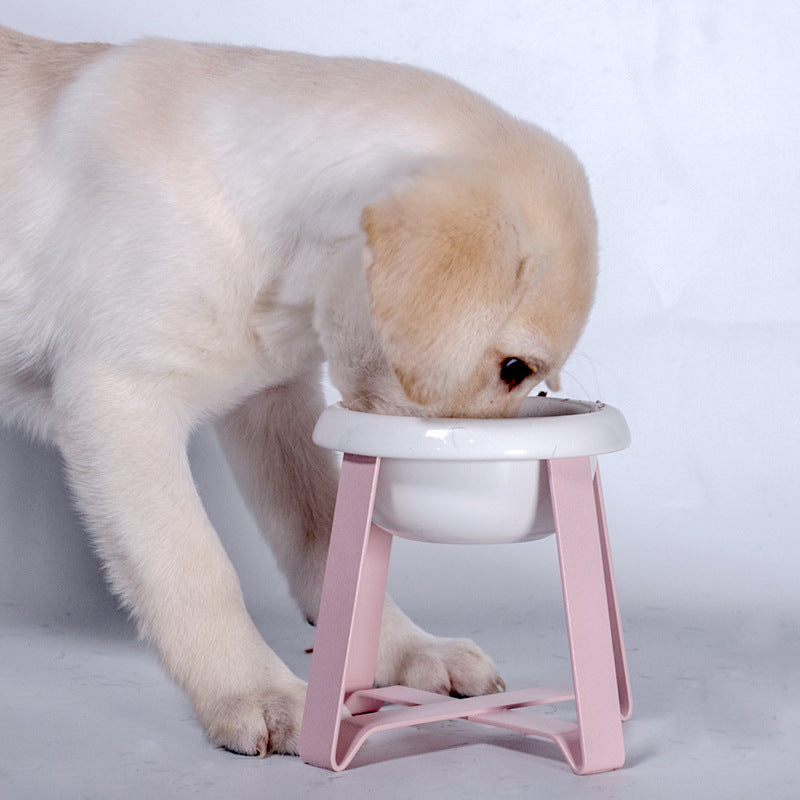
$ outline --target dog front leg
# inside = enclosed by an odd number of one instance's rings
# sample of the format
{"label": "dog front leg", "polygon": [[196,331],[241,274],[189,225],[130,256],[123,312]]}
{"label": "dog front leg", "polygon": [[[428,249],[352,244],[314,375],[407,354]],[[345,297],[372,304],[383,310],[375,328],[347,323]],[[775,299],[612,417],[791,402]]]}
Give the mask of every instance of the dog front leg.
{"label": "dog front leg", "polygon": [[211,742],[240,753],[295,752],[306,687],[264,643],[246,611],[237,576],[202,507],[191,476],[185,448],[188,429],[176,412],[173,392],[166,396],[162,387],[149,389],[114,375],[94,373],[61,393],[59,442],[76,503],[86,521],[113,588],[135,618],[142,636],[153,643],[168,674],[186,691]]}
{"label": "dog front leg", "polygon": [[[313,622],[317,616],[336,491],[336,473],[332,454],[312,444],[312,431],[324,404],[316,371],[293,382],[264,392],[246,402],[218,425],[220,441],[246,501],[274,551],[277,561],[288,578],[290,590],[307,619]],[[382,621],[376,680],[380,685],[399,684],[447,694],[474,695],[498,691],[504,686],[491,659],[469,639],[436,637],[419,628],[387,596]]]}
{"label": "dog front leg", "polygon": [[331,453],[313,444],[312,431],[324,404],[318,370],[314,369],[289,383],[268,389],[249,399],[217,424],[218,437],[242,496],[274,554],[279,566],[287,578],[290,592],[306,619],[313,624],[317,617],[335,500],[337,479],[335,459]]}
{"label": "dog front leg", "polygon": [[505,686],[491,658],[470,639],[441,637],[430,634],[412,622],[387,595],[384,606],[376,672],[376,684],[383,686],[399,684],[428,691],[465,697],[489,694],[505,690]]}

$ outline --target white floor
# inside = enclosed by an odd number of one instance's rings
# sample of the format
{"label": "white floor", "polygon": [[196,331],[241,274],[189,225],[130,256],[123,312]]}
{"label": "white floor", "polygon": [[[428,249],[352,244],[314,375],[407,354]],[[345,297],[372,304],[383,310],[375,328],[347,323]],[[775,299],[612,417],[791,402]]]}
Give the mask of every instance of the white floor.
{"label": "white floor", "polygon": [[[347,772],[335,775],[286,757],[251,759],[216,750],[206,743],[185,698],[163,675],[151,650],[137,643],[133,628],[108,596],[80,526],[68,503],[56,454],[2,430],[0,448],[0,799],[93,798],[344,798],[563,798],[793,800],[800,796],[800,638],[796,565],[789,511],[766,526],[700,516],[679,506],[654,513],[626,492],[622,458],[604,461],[604,484],[634,698],[634,717],[625,726],[627,764],[621,771],[595,776],[575,777],[552,744],[462,721],[373,736]],[[407,613],[436,634],[472,636],[493,655],[509,689],[562,683],[570,680],[553,538],[531,544],[482,548],[427,545],[397,540],[394,546],[389,589]],[[313,633],[290,602],[283,580],[249,519],[234,502],[235,489],[221,462],[215,438],[205,431],[192,442],[193,469],[207,509],[241,577],[250,610],[268,642],[299,675],[307,676]]]}
{"label": "white floor", "polygon": [[[625,726],[627,765],[618,772],[588,777],[574,776],[551,744],[462,721],[427,726],[372,738],[349,770],[339,776],[303,764],[296,758],[274,756],[262,761],[215,750],[205,742],[185,699],[163,676],[151,651],[137,644],[131,626],[107,604],[92,619],[72,620],[67,613],[31,614],[17,605],[0,608],[0,709],[0,796],[7,798],[273,798],[473,798],[522,796],[556,798],[726,798],[789,800],[800,796],[800,638],[795,616],[774,611],[690,609],[675,600],[656,605],[627,594],[620,581],[636,714]],[[475,637],[494,655],[510,689],[563,680],[567,666],[560,611],[548,577],[526,587],[522,571],[509,569],[509,580],[491,585],[475,565],[474,556],[458,548],[450,566],[465,576],[460,592],[448,601],[441,590],[425,596],[400,587],[394,592],[422,623]],[[278,590],[281,600],[269,618],[255,616],[266,637],[286,661],[301,674],[307,674],[312,634]],[[430,570],[414,563],[419,551],[399,547],[392,574],[420,570],[420,580],[431,580]]]}

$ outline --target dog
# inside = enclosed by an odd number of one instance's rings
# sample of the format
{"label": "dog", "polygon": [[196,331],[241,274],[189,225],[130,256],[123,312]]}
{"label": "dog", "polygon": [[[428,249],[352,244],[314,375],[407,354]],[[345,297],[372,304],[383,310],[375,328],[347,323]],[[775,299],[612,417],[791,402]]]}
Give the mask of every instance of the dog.
{"label": "dog", "polygon": [[[195,427],[212,420],[243,497],[273,550],[302,614],[315,622],[335,496],[336,460],[310,440],[323,403],[321,371],[324,363],[346,406],[359,411],[446,417],[509,417],[538,382],[557,390],[560,370],[580,335],[593,301],[597,270],[596,219],[584,170],[566,145],[447,78],[401,64],[149,39],[125,45],[52,43],[0,27],[0,404],[2,419],[60,447],[69,486],[115,594],[156,650],[167,673],[186,692],[210,742],[241,754],[295,753],[306,687],[266,645],[246,611],[238,579],[203,509],[190,473],[185,445]],[[433,637],[417,626],[387,597],[375,681],[461,695],[483,694],[504,688],[492,660],[470,640]]]}

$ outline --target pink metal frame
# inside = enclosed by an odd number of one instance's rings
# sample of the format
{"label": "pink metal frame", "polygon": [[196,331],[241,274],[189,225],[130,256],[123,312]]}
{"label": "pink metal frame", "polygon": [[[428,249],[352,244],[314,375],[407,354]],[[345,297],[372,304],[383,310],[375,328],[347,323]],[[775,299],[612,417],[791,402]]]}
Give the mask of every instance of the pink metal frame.
{"label": "pink metal frame", "polygon": [[[575,773],[588,774],[617,769],[625,762],[621,722],[631,714],[630,689],[608,540],[599,474],[588,457],[551,460],[547,462],[559,557],[573,680],[572,688],[548,687],[459,699],[399,686],[372,688],[392,535],[371,522],[380,458],[344,454],[300,741],[300,756],[305,762],[337,771],[346,769],[367,737],[376,732],[411,725],[460,718],[554,740]],[[575,699],[577,722],[565,721],[519,709]]]}

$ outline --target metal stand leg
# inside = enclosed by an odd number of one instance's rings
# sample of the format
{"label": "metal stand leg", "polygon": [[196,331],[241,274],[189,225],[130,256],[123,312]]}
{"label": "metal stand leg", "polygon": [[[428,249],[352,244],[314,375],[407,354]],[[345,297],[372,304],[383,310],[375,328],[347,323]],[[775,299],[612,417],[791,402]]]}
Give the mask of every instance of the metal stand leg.
{"label": "metal stand leg", "polygon": [[621,717],[623,721],[628,720],[632,713],[632,700],[627,662],[624,645],[620,615],[612,563],[607,525],[599,468],[596,465],[593,480],[598,520],[600,531],[603,562],[609,609],[609,615],[616,670]]}
{"label": "metal stand leg", "polygon": [[371,523],[372,511],[380,459],[346,454],[342,466],[311,667],[309,685],[300,737],[300,756],[308,763],[335,770],[344,768],[344,752],[347,748],[346,736],[340,736],[342,706],[347,697],[358,689],[372,689],[392,536]]}
{"label": "metal stand leg", "polygon": [[621,726],[622,702],[629,706],[627,690],[621,692],[618,677],[618,654],[623,653],[607,549],[604,539],[604,525],[600,522],[590,459],[586,458],[554,459],[548,462],[551,496],[556,529],[578,722],[577,729],[559,743],[574,770],[580,774],[611,770],[624,764],[624,748]]}

